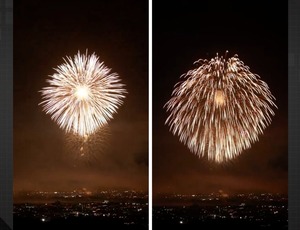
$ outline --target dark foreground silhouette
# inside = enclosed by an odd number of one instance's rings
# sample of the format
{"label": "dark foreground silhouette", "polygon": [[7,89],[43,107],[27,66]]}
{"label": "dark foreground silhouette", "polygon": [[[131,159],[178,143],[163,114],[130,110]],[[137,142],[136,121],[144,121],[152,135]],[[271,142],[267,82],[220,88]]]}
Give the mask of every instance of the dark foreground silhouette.
{"label": "dark foreground silhouette", "polygon": [[11,230],[9,226],[0,218],[0,230]]}
{"label": "dark foreground silhouette", "polygon": [[26,217],[27,218],[14,217],[14,230],[21,230],[25,229],[36,230],[42,230],[65,229],[78,229],[97,230],[103,228],[110,228],[114,229],[127,230],[148,230],[147,224],[130,224],[126,225],[120,221],[114,220],[102,220],[98,218],[80,217],[63,219],[65,218],[59,218],[48,221],[43,222],[37,219]]}

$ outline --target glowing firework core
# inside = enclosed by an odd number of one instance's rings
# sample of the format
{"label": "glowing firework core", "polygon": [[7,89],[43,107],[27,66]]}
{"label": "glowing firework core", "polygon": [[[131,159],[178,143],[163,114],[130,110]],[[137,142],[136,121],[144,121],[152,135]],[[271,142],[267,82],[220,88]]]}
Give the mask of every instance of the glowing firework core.
{"label": "glowing firework core", "polygon": [[217,106],[223,106],[225,103],[225,96],[223,91],[221,90],[216,90],[215,94],[214,101]]}
{"label": "glowing firework core", "polygon": [[171,112],[170,113],[165,123],[169,125],[170,130],[174,135],[178,135],[180,140],[194,153],[200,157],[206,156],[210,160],[221,162],[232,159],[239,155],[244,150],[250,148],[252,143],[258,141],[259,135],[263,134],[263,130],[271,123],[271,116],[275,116],[271,106],[277,107],[274,102],[275,98],[271,93],[267,84],[261,80],[259,76],[250,72],[248,67],[235,55],[230,58],[219,57],[217,53],[217,56],[209,61],[200,59],[197,63],[202,64],[197,68],[189,71],[183,75],[186,79],[175,86],[171,98],[166,104],[167,112]]}
{"label": "glowing firework core", "polygon": [[76,88],[75,94],[76,96],[79,100],[87,100],[89,96],[89,88],[86,86],[79,86],[77,87]]}

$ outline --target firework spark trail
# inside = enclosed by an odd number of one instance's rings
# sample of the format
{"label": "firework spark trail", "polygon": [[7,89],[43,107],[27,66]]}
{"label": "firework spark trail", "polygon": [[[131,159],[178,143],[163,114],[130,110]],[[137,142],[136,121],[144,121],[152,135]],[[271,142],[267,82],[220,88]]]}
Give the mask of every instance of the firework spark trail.
{"label": "firework spark trail", "polygon": [[101,155],[108,149],[110,138],[110,134],[111,136],[109,125],[105,125],[98,129],[92,134],[83,137],[73,133],[67,135],[66,139],[65,146],[66,151],[68,159],[73,159],[76,164],[83,163],[94,163],[101,158]]}
{"label": "firework spark trail", "polygon": [[43,100],[40,104],[45,112],[51,115],[51,118],[63,129],[67,132],[72,132],[83,137],[92,134],[100,127],[107,124],[109,120],[113,118],[113,114],[117,112],[118,107],[124,102],[122,100],[126,91],[124,88],[124,84],[120,83],[120,77],[115,73],[111,73],[111,69],[105,66],[94,53],[91,55],[79,53],[72,58],[67,56],[63,63],[53,70],[57,71],[46,81],[51,86],[45,87],[41,90]]}
{"label": "firework spark trail", "polygon": [[271,116],[275,115],[271,107],[273,106],[277,108],[274,102],[275,98],[271,93],[267,84],[260,79],[259,75],[251,73],[248,67],[235,55],[230,58],[219,57],[217,53],[217,56],[209,61],[201,59],[196,62],[202,65],[197,68],[189,71],[181,77],[187,78],[174,86],[171,99],[165,104],[166,110],[170,113],[165,123],[169,125],[169,129],[174,135],[178,135],[180,140],[194,153],[200,157],[206,156],[211,160],[218,162],[222,162],[232,159],[240,154],[244,150],[250,148],[252,143],[258,141],[258,137],[271,122]]}

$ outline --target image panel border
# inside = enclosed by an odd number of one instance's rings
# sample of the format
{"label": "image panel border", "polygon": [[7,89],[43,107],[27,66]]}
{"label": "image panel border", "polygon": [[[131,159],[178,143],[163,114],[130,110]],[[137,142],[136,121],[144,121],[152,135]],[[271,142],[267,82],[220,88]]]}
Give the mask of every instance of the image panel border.
{"label": "image panel border", "polygon": [[289,229],[293,230],[300,229],[300,222],[299,218],[300,214],[300,202],[299,198],[300,188],[300,159],[299,150],[300,152],[299,135],[300,125],[299,123],[300,111],[299,107],[300,103],[300,75],[299,77],[300,69],[300,2],[295,0],[290,0],[288,10],[288,19],[289,23],[288,28],[288,61],[289,79],[288,83],[289,91],[289,108],[288,112],[289,126],[289,154],[288,158],[289,176],[289,181],[288,185],[289,193],[288,192],[289,200],[288,207],[289,217]]}
{"label": "image panel border", "polygon": [[13,89],[12,91],[13,83],[13,0],[0,0],[0,73],[0,93],[1,97],[0,104],[0,173],[0,218],[8,225],[12,228],[13,226],[13,157],[12,153],[13,123]]}

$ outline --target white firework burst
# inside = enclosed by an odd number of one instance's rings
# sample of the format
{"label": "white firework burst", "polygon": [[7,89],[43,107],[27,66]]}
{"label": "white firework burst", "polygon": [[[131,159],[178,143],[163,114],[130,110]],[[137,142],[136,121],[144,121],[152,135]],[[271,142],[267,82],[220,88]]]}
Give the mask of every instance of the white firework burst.
{"label": "white firework burst", "polygon": [[258,141],[258,137],[271,122],[271,116],[275,116],[271,106],[277,107],[274,102],[275,98],[271,93],[267,84],[260,79],[259,75],[251,73],[248,67],[235,55],[230,58],[219,57],[217,53],[217,56],[209,61],[200,59],[197,63],[202,64],[197,68],[189,71],[182,76],[187,79],[176,84],[171,98],[166,104],[167,112],[171,112],[170,113],[165,123],[169,125],[170,130],[174,135],[178,135],[181,141],[194,153],[200,157],[206,156],[211,160],[218,162],[222,162],[233,158],[237,156],[244,150],[250,148],[252,143]]}
{"label": "white firework burst", "polygon": [[83,137],[87,136],[93,133],[99,128],[107,124],[122,103],[126,92],[118,74],[113,72],[100,61],[98,56],[94,53],[90,55],[86,54],[82,54],[78,51],[74,58],[69,57],[63,58],[64,63],[53,69],[56,71],[47,81],[50,86],[44,87],[41,91],[43,101],[40,104],[45,112],[51,115],[51,118],[63,129],[67,132],[72,132]]}

